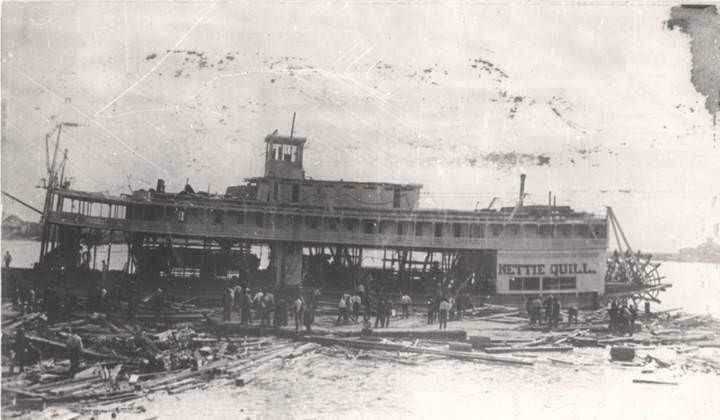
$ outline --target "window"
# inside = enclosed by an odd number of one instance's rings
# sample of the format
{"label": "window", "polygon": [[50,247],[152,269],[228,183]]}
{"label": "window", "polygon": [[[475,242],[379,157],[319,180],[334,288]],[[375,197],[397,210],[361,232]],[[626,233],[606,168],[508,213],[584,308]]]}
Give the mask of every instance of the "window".
{"label": "window", "polygon": [[374,221],[367,220],[363,220],[362,223],[363,229],[363,233],[368,234],[376,233],[375,232],[377,223]]}
{"label": "window", "polygon": [[393,190],[393,208],[398,208],[400,207],[401,193],[400,188],[395,187]]}
{"label": "window", "polygon": [[273,185],[273,199],[274,201],[278,201],[279,190],[279,186],[277,182],[274,182]]}
{"label": "window", "polygon": [[605,238],[607,234],[607,227],[606,223],[601,225],[597,225],[593,226],[593,231],[596,237],[599,238]]}
{"label": "window", "polygon": [[405,228],[404,230],[404,228],[405,222],[398,222],[397,225],[397,235],[404,235]]}
{"label": "window", "polygon": [[259,227],[263,227],[264,223],[264,218],[262,213],[256,213],[255,216],[256,222],[256,226]]}
{"label": "window", "polygon": [[575,236],[578,237],[582,238],[586,238],[590,237],[590,229],[588,225],[587,225],[581,224],[583,225],[576,225],[574,226],[575,230]]}
{"label": "window", "polygon": [[395,222],[389,221],[381,221],[379,226],[380,228],[380,233],[383,234],[393,233],[396,229],[394,227]]}
{"label": "window", "polygon": [[245,214],[241,212],[237,214],[237,220],[236,218],[237,224],[244,224],[245,222]]}
{"label": "window", "polygon": [[503,226],[501,225],[491,225],[492,236],[497,237],[501,235],[503,231]]}
{"label": "window", "polygon": [[330,218],[328,219],[327,220],[327,226],[328,230],[333,231],[338,231],[339,229],[339,220],[335,218]]}
{"label": "window", "polygon": [[479,224],[471,224],[470,227],[470,237],[477,238],[483,238],[484,236],[484,226]]}
{"label": "window", "polygon": [[217,225],[221,225],[223,222],[223,218],[224,212],[218,210],[214,210],[213,212],[212,210],[213,220],[213,224]]}
{"label": "window", "polygon": [[291,201],[294,202],[299,202],[300,192],[300,188],[299,184],[293,184],[292,187],[292,192]]}
{"label": "window", "polygon": [[457,238],[462,236],[462,225],[459,223],[453,223],[453,236]]}
{"label": "window", "polygon": [[538,226],[535,224],[525,224],[524,226],[523,224],[524,235],[527,237],[532,238],[536,238],[538,233]]}
{"label": "window", "polygon": [[319,230],[321,221],[320,217],[316,216],[310,216],[308,217],[307,218],[307,223],[310,228],[314,230]]}
{"label": "window", "polygon": [[509,235],[515,236],[519,236],[520,230],[520,226],[516,224],[510,224],[512,225],[508,225],[506,231]]}
{"label": "window", "polygon": [[442,223],[438,223],[434,225],[434,236],[437,237],[442,237],[443,235],[443,225]]}
{"label": "window", "polygon": [[546,238],[553,237],[554,235],[554,225],[540,225],[539,228],[538,232],[540,237]]}
{"label": "window", "polygon": [[417,237],[423,236],[423,227],[422,223],[416,223],[415,226],[415,236],[419,236]]}
{"label": "window", "polygon": [[570,236],[571,226],[572,225],[566,224],[559,224],[558,226],[557,224],[557,229],[556,233],[558,237],[561,237],[566,238]]}
{"label": "window", "polygon": [[186,222],[185,221],[185,210],[183,209],[177,209],[175,210],[177,218],[177,222],[182,223]]}
{"label": "window", "polygon": [[344,227],[347,232],[353,232],[355,231],[355,227],[357,223],[357,221],[352,219],[344,219],[343,221]]}
{"label": "window", "polygon": [[509,279],[509,290],[518,291],[531,290],[536,291],[540,289],[540,277],[514,277]]}
{"label": "window", "polygon": [[544,277],[542,280],[542,286],[543,290],[572,290],[576,289],[576,277]]}

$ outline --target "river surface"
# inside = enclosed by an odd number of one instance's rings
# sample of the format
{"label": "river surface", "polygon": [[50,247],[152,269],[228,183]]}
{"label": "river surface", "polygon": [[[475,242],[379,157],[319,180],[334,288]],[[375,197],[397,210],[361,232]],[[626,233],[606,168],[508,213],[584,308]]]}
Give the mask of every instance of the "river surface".
{"label": "river surface", "polygon": [[[714,374],[686,373],[678,369],[657,371],[666,379],[679,382],[679,386],[635,384],[631,380],[643,376],[640,367],[628,367],[608,363],[608,349],[577,348],[570,354],[539,355],[533,367],[518,367],[449,360],[426,361],[416,366],[373,360],[351,359],[314,354],[291,360],[277,359],[270,370],[244,387],[210,385],[209,389],[188,391],[177,395],[157,394],[136,403],[147,408],[144,414],[121,413],[119,418],[202,419],[250,419],[281,418],[306,419],[533,419],[543,418],[564,419],[703,419],[720,418],[720,377]],[[720,264],[664,262],[660,270],[674,286],[659,297],[664,301],[653,309],[682,307],[687,313],[720,315]],[[2,253],[9,249],[13,256],[13,266],[30,267],[37,259],[39,243],[31,241],[8,241],[2,243]],[[112,245],[111,267],[120,268],[124,264],[127,250],[124,246]],[[573,361],[577,365],[557,364],[546,357]],[[109,414],[100,414],[97,419],[111,418]],[[705,352],[718,352],[718,349],[701,349]]]}

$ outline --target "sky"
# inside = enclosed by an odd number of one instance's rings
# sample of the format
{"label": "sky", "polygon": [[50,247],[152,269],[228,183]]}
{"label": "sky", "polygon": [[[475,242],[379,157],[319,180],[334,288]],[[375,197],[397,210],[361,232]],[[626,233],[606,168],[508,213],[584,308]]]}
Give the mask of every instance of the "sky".
{"label": "sky", "polygon": [[[611,205],[635,248],[665,252],[699,244],[714,234],[712,224],[720,222],[720,137],[710,87],[716,79],[720,53],[701,48],[720,44],[720,20],[710,11],[695,20],[659,1],[644,5],[575,3],[543,5],[442,2],[415,3],[269,2],[115,2],[2,2],[2,189],[41,207],[44,191],[36,187],[46,174],[45,137],[60,121],[81,124],[63,131],[60,147],[69,149],[66,169],[75,189],[118,194],[152,186],[163,177],[169,191],[179,191],[188,178],[195,189],[223,193],[226,187],[263,173],[264,136],[276,129],[287,134],[296,111],[295,135],[308,137],[304,169],[311,178],[424,184],[421,207],[468,209],[486,206],[497,196],[496,206],[514,206],[521,172],[527,174],[527,203],[545,204],[550,190],[560,204],[602,215]],[[31,221],[36,214],[3,197],[3,215],[16,214]]]}

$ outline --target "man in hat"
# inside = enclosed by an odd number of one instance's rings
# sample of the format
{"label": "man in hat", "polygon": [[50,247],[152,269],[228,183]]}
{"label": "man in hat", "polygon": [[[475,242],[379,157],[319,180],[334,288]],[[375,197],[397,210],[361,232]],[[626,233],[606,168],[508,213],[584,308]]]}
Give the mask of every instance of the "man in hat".
{"label": "man in hat", "polygon": [[223,310],[223,322],[231,322],[231,313],[233,297],[233,292],[231,288],[228,288],[224,290],[222,298]]}
{"label": "man in hat", "polygon": [[74,377],[75,373],[78,373],[80,361],[83,353],[83,345],[81,337],[73,332],[71,328],[67,328],[66,331],[68,335],[66,343],[67,348],[69,353],[70,365],[70,373],[71,377]]}
{"label": "man in hat", "polygon": [[28,340],[26,336],[24,328],[21,326],[17,328],[15,333],[15,337],[13,349],[15,354],[12,362],[10,366],[9,374],[12,375],[14,372],[14,367],[19,364],[19,373],[23,372],[26,359],[27,350],[28,344]]}

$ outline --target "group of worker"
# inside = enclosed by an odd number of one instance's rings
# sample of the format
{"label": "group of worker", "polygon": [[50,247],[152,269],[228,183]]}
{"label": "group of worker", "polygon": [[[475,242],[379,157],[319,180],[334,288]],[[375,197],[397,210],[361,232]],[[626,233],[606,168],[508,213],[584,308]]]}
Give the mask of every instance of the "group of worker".
{"label": "group of worker", "polygon": [[635,324],[637,317],[637,309],[634,303],[628,303],[625,299],[620,303],[617,299],[613,299],[608,303],[609,325],[609,330],[613,333],[619,333],[623,335],[627,333],[631,336],[633,335],[635,328]]}
{"label": "group of worker", "polygon": [[[561,307],[560,300],[555,296],[549,295],[543,298],[540,296],[528,297],[526,304],[526,309],[529,316],[529,322],[531,326],[545,324],[552,328],[557,328],[562,320]],[[576,304],[572,304],[567,307],[567,321],[568,325],[577,323],[578,319],[578,308]]]}
{"label": "group of worker", "polygon": [[[13,355],[9,369],[9,375],[13,375],[17,366],[18,372],[22,373],[26,364],[30,362],[32,357],[31,353],[38,353],[31,345],[30,340],[26,334],[24,327],[21,326],[16,329],[14,336],[14,341],[12,349]],[[72,378],[78,372],[81,359],[84,351],[83,344],[81,337],[73,332],[69,327],[63,331],[66,338],[66,346],[70,362],[70,368],[69,373]]]}
{"label": "group of worker", "polygon": [[427,297],[427,320],[428,324],[435,324],[436,318],[440,325],[440,329],[446,329],[447,323],[449,321],[462,320],[463,318],[465,309],[472,305],[470,299],[465,295],[461,295],[456,298],[452,296],[437,295]]}
{"label": "group of worker", "polygon": [[349,320],[358,321],[363,300],[358,291],[356,291],[352,296],[349,294],[343,294],[340,298],[338,304],[338,317],[336,321],[336,325],[340,325],[340,323],[347,324]]}
{"label": "group of worker", "polygon": [[289,295],[276,289],[259,288],[254,292],[248,287],[240,285],[224,289],[222,298],[223,312],[223,322],[230,322],[232,318],[232,311],[240,312],[240,320],[243,325],[253,324],[253,319],[259,319],[259,326],[272,326],[276,327],[287,326],[289,321],[289,313],[292,313],[297,331],[303,324],[309,332],[314,319],[314,314],[317,307],[317,301],[321,292],[316,288],[311,295],[310,302],[307,304],[301,292],[296,294],[295,299],[291,299]]}

